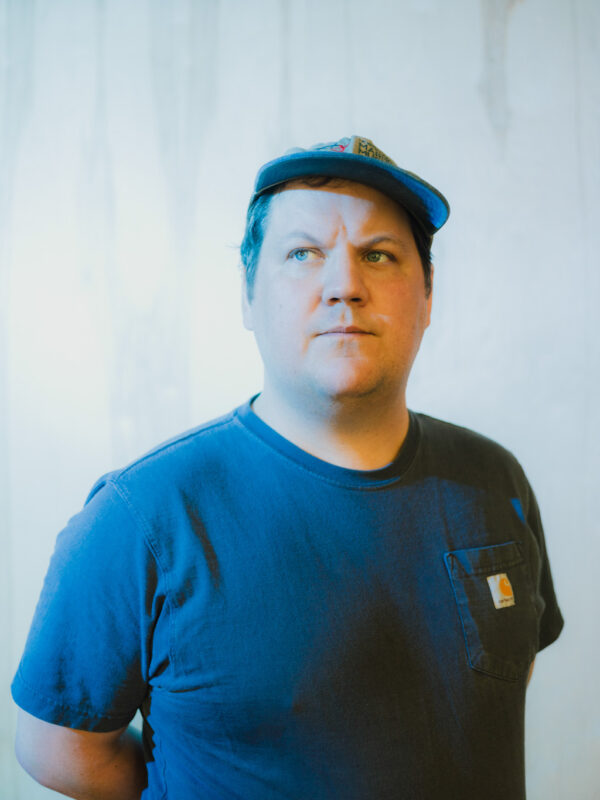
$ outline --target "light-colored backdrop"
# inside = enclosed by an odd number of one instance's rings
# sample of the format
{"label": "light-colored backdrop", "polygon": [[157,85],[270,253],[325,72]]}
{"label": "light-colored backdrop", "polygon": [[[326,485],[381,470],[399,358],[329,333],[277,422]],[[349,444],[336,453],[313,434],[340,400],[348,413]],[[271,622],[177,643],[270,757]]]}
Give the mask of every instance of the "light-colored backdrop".
{"label": "light-colored backdrop", "polygon": [[0,799],[33,800],[52,796],[21,773],[12,754],[14,715],[8,691],[57,532],[81,505],[94,480],[166,438],[237,405],[260,387],[261,371],[251,335],[242,329],[238,308],[238,251],[245,209],[256,167],[289,147],[359,133],[445,191],[453,206],[450,222],[436,239],[434,316],[410,385],[410,406],[474,428],[505,443],[520,458],[538,495],[566,628],[558,643],[540,656],[528,695],[527,726],[528,783],[530,800],[597,800],[600,796],[600,630],[598,613],[600,414],[598,322],[600,229],[600,4],[592,0],[205,0],[0,0],[0,670]]}

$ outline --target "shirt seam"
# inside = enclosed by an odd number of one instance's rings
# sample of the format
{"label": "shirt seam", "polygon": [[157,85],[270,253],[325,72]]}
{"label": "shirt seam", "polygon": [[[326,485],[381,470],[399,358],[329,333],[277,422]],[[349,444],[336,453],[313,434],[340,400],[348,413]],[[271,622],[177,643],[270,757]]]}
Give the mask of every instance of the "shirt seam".
{"label": "shirt seam", "polygon": [[218,420],[211,423],[207,423],[199,428],[165,443],[138,458],[131,463],[116,472],[109,480],[115,481],[124,476],[131,470],[151,459],[162,454],[171,448],[176,447],[190,439],[211,431],[217,428],[227,426],[234,422],[234,417],[231,413],[227,418]]}
{"label": "shirt seam", "polygon": [[[110,483],[126,507],[133,520],[135,525],[140,531],[144,544],[151,554],[157,565],[164,582],[165,592],[165,606],[168,616],[169,646],[168,650],[171,663],[175,666],[177,661],[173,644],[172,610],[174,606],[168,571],[163,564],[152,537],[150,527],[144,515],[136,506],[125,488],[117,483],[118,476],[108,478],[108,483]],[[148,673],[148,686],[150,677]]]}

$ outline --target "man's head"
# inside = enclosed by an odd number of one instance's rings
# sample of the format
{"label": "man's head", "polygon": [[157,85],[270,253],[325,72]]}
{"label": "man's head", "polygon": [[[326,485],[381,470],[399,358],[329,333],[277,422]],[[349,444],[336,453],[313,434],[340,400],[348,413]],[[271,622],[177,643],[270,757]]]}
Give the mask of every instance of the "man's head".
{"label": "man's head", "polygon": [[333,186],[347,180],[366,184],[389,196],[403,208],[407,215],[423,269],[426,293],[431,293],[431,247],[433,235],[445,222],[449,213],[448,203],[438,191],[414,174],[398,168],[392,160],[365,138],[355,136],[333,143],[316,145],[308,150],[297,148],[264,165],[258,173],[254,193],[248,208],[245,231],[241,247],[241,259],[244,270],[246,290],[250,301],[253,296],[255,277],[273,196],[284,190],[291,181],[302,180],[311,187]]}
{"label": "man's head", "polygon": [[448,207],[440,194],[419,179],[377,157],[328,150],[322,151],[296,153],[266,165],[259,173],[242,250],[246,271],[243,304],[245,326],[254,332],[266,373],[261,401],[268,398],[280,408],[294,406],[304,414],[316,409],[349,407],[347,403],[382,407],[403,406],[407,380],[424,332],[429,324],[431,305],[431,271],[429,249],[433,232],[447,219]]}

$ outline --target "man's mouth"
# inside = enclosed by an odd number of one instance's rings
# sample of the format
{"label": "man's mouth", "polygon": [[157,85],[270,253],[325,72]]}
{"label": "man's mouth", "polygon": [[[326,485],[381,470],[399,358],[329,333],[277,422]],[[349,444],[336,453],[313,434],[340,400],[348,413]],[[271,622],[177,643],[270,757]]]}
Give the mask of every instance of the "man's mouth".
{"label": "man's mouth", "polygon": [[322,332],[318,335],[373,335],[369,332],[357,326],[337,326]]}

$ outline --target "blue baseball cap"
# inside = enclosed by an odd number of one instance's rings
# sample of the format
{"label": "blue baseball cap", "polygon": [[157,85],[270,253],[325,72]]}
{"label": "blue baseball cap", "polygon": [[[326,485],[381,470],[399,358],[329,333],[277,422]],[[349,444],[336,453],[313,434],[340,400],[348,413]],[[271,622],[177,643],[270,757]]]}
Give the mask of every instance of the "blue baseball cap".
{"label": "blue baseball cap", "polygon": [[448,219],[450,209],[448,201],[438,190],[418,176],[397,166],[395,162],[375,146],[371,140],[355,135],[330,143],[320,143],[307,149],[297,148],[288,151],[282,156],[263,165],[258,172],[251,203],[260,195],[290,180],[312,176],[324,176],[351,180],[371,186],[395,200],[419,222],[428,234],[432,235],[440,229]]}

